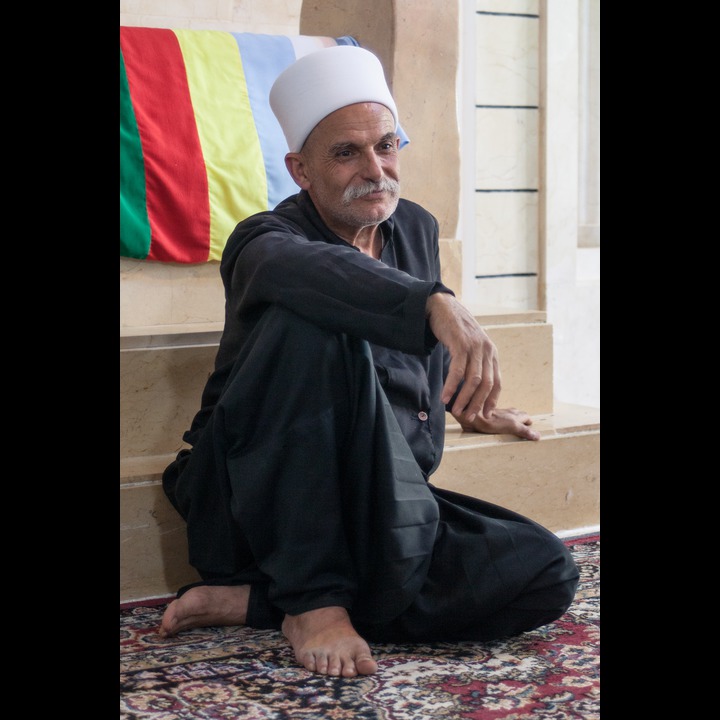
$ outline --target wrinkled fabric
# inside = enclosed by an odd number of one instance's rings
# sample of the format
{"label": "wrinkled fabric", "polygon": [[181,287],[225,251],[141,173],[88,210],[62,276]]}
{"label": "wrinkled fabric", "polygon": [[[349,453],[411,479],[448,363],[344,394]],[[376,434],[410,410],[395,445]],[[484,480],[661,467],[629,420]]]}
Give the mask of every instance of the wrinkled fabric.
{"label": "wrinkled fabric", "polygon": [[381,262],[368,257],[332,234],[323,224],[308,197],[302,192],[284,202],[274,213],[262,213],[239,224],[228,242],[220,269],[227,293],[226,322],[214,370],[203,393],[201,408],[184,438],[193,448],[181,452],[162,477],[165,492],[187,523],[189,560],[208,584],[251,584],[248,625],[279,629],[283,616],[332,605],[346,607],[356,627],[370,640],[490,639],[531,629],[559,617],[571,603],[579,576],[569,551],[556,536],[527,518],[481,500],[440,489],[427,482],[443,455],[445,409],[439,398],[447,366],[447,353],[430,332],[424,315],[428,295],[433,292],[451,292],[440,281],[437,221],[419,206],[401,200],[398,210],[382,227],[385,240]]}

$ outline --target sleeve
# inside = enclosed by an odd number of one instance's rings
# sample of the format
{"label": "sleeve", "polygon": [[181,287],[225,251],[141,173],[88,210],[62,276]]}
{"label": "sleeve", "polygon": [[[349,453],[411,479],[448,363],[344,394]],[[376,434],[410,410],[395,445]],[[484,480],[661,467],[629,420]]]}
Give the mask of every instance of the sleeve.
{"label": "sleeve", "polygon": [[341,332],[360,337],[376,344],[414,354],[428,354],[428,343],[425,308],[428,296],[443,287],[436,279],[422,279],[378,261],[347,245],[310,240],[288,226],[283,228],[271,224],[262,229],[258,228],[243,240],[229,276],[228,300],[230,312],[241,314],[259,305],[278,303],[316,324],[334,332]]}

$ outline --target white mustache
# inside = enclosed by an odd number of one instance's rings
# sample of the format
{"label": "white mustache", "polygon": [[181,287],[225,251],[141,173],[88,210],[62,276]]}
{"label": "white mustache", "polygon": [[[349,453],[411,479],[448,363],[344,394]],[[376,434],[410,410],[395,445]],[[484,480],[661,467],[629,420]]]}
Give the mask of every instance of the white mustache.
{"label": "white mustache", "polygon": [[357,199],[373,192],[386,191],[395,195],[399,193],[399,182],[389,178],[384,178],[378,182],[369,181],[357,186],[348,187],[343,194],[343,202],[346,204],[355,199]]}

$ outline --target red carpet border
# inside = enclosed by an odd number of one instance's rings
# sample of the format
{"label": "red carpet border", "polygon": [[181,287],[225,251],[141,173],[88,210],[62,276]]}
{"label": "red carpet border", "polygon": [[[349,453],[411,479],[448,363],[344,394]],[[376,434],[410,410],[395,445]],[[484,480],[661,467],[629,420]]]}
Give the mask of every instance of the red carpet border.
{"label": "red carpet border", "polygon": [[485,643],[436,643],[424,645],[370,644],[380,668],[375,675],[347,679],[318,676],[299,667],[285,638],[278,631],[259,631],[243,627],[195,629],[170,639],[162,639],[156,632],[166,605],[125,607],[120,613],[120,720],[486,720],[600,720],[599,695],[599,535],[566,541],[580,567],[581,579],[576,598],[566,614],[554,623],[512,639]]}

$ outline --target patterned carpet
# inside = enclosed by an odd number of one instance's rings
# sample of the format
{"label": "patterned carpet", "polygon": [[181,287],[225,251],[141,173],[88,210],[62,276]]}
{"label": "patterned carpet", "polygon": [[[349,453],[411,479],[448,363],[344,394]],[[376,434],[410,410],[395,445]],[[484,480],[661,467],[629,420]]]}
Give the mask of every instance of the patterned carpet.
{"label": "patterned carpet", "polygon": [[566,541],[581,569],[581,580],[574,603],[559,621],[509,640],[486,643],[437,643],[426,645],[371,644],[380,668],[375,675],[347,679],[319,676],[300,668],[280,632],[235,628],[194,629],[169,640],[156,634],[165,605],[121,609],[120,720],[581,720],[599,720],[599,554],[599,535]]}

